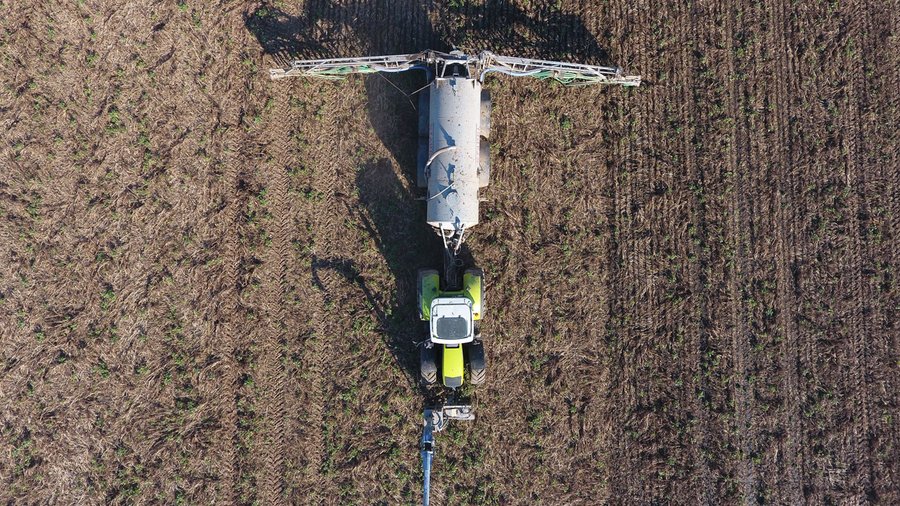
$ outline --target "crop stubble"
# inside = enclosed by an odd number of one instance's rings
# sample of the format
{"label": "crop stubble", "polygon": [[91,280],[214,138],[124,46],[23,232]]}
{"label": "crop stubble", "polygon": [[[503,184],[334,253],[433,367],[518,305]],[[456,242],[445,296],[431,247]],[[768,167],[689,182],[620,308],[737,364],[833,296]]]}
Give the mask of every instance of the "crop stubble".
{"label": "crop stubble", "polygon": [[[674,501],[712,503],[897,502],[896,241],[898,223],[897,84],[896,7],[850,3],[839,6],[785,3],[672,6],[465,2],[461,6],[390,2],[305,2],[282,16],[274,4],[251,10],[232,5],[153,6],[147,18],[98,4],[32,11],[5,6],[2,120],[10,142],[2,148],[3,271],[2,414],[1,498],[11,500],[204,502],[324,503],[416,500],[419,393],[408,381],[414,340],[414,267],[439,265],[410,182],[415,140],[402,126],[414,115],[404,97],[379,76],[342,83],[265,83],[266,45],[253,27],[277,24],[312,56],[397,52],[456,43],[536,56],[597,60],[605,49],[613,62],[646,76],[641,90],[573,90],[501,77],[488,84],[495,93],[493,178],[470,249],[488,274],[490,380],[476,393],[480,419],[442,435],[435,477],[435,499],[469,503]],[[33,63],[52,50],[65,68]]]}

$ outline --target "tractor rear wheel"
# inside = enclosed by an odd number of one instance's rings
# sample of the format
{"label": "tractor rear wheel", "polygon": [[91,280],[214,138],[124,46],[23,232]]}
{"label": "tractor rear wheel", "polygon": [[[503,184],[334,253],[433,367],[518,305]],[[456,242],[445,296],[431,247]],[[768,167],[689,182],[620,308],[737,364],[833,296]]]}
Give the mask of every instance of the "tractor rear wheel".
{"label": "tractor rear wheel", "polygon": [[468,346],[469,356],[469,380],[472,385],[479,385],[485,382],[486,376],[485,358],[483,345],[481,341],[474,341]]}
{"label": "tractor rear wheel", "polygon": [[435,348],[431,342],[425,342],[420,345],[420,374],[422,382],[426,385],[434,385],[437,381],[437,370],[435,358]]}

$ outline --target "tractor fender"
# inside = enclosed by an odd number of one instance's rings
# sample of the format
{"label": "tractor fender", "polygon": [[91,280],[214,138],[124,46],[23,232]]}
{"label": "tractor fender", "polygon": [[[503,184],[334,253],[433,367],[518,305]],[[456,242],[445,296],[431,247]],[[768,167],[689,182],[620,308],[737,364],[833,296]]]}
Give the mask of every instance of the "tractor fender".
{"label": "tractor fender", "polygon": [[484,277],[482,269],[468,269],[464,272],[463,279],[463,287],[466,297],[470,299],[472,303],[473,319],[477,321],[481,320],[484,311],[483,298],[483,281]]}
{"label": "tractor fender", "polygon": [[431,269],[421,269],[418,273],[417,290],[418,310],[420,319],[426,321],[430,320],[431,301],[440,295],[440,277],[437,270]]}

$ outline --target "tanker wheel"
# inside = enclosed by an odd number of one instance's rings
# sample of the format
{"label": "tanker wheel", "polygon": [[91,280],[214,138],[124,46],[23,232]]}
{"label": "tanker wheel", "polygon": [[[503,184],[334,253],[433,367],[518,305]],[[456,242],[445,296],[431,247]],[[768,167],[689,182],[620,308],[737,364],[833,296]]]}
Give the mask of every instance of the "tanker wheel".
{"label": "tanker wheel", "polygon": [[479,187],[483,188],[488,186],[490,182],[490,168],[491,163],[490,156],[490,143],[486,138],[482,137],[480,140],[479,155],[479,166],[477,171],[479,183]]}
{"label": "tanker wheel", "polygon": [[492,105],[489,91],[483,89],[481,92],[480,117],[480,136],[486,138],[486,139],[490,137],[491,127],[491,113]]}
{"label": "tanker wheel", "polygon": [[420,91],[418,99],[418,133],[419,137],[426,138],[426,143],[429,136],[429,124],[430,102],[430,88],[425,88],[424,90]]}

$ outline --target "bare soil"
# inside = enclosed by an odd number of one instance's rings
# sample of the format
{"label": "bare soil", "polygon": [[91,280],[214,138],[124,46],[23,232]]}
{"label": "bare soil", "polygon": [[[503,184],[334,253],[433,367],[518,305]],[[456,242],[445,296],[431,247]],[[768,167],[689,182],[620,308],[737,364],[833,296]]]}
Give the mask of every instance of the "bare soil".
{"label": "bare soil", "polygon": [[506,77],[493,78],[492,183],[483,193],[482,224],[470,235],[468,255],[487,272],[487,383],[471,393],[479,419],[439,435],[433,482],[434,504],[900,504],[898,288],[900,212],[897,2],[697,2],[688,7],[638,2],[429,1],[183,2],[51,2],[0,1],[0,500],[5,503],[397,504],[419,501],[422,478],[417,447],[425,392],[417,384],[415,269],[441,266],[439,239],[428,228],[414,180],[417,76],[360,76],[342,82],[268,81],[267,69],[290,58],[387,54],[451,48],[616,65],[645,77],[641,89],[575,88]]}

